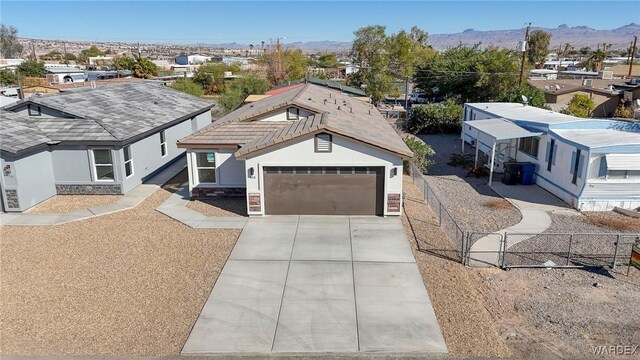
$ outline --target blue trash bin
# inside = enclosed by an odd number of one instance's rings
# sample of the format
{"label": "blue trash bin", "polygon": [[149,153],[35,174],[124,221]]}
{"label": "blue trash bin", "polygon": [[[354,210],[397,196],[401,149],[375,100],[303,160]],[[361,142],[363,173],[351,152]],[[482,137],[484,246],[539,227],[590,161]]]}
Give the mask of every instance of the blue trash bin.
{"label": "blue trash bin", "polygon": [[536,166],[534,163],[526,162],[522,162],[524,163],[520,163],[522,167],[521,166],[521,171],[520,184],[523,185],[530,185],[534,184],[534,175]]}

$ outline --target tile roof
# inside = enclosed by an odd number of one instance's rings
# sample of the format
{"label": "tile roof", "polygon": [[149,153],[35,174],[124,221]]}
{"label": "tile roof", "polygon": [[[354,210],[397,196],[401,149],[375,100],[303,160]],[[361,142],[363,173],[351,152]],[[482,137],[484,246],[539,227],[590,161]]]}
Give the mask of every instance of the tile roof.
{"label": "tile roof", "polygon": [[[1,112],[0,123],[0,149],[13,154],[41,144],[64,141],[105,142],[123,142],[156,130],[181,119],[208,111],[213,104],[187,94],[156,84],[142,82],[105,85],[92,90],[88,88],[69,93],[34,96],[22,101],[5,106]],[[44,117],[35,117],[24,115],[10,111],[30,103],[40,105],[69,114],[71,118]]]}
{"label": "tile roof", "polygon": [[16,154],[21,151],[45,144],[51,141],[42,131],[33,125],[28,116],[8,111],[0,110],[0,150],[9,153]]}
{"label": "tile roof", "polygon": [[[214,139],[220,131],[221,126],[227,124],[240,124],[245,123],[249,126],[259,128],[262,133],[249,141],[239,133],[236,139],[229,134],[230,138],[225,140],[234,141],[243,147],[236,152],[236,156],[245,156],[250,153],[293,138],[316,132],[325,131],[351,138],[407,157],[414,156],[411,151],[375,107],[335,91],[316,85],[307,84],[244,106],[199,131],[179,141],[179,146],[186,147],[196,145],[220,145],[207,137]],[[292,106],[306,109],[316,114],[300,120],[276,122],[275,121],[263,122],[258,121],[262,116]],[[275,129],[267,130],[264,124],[284,124]],[[228,128],[223,131],[235,132]]]}
{"label": "tile roof", "polygon": [[[74,117],[93,121],[106,130],[117,141],[124,141],[162,127],[175,121],[209,110],[215,104],[153,82],[139,82],[105,84],[95,89],[85,88],[72,92],[31,97],[26,100],[10,105],[9,110],[15,109],[26,103],[31,103],[43,106],[69,114]],[[89,132],[86,140],[94,140],[94,134]]]}

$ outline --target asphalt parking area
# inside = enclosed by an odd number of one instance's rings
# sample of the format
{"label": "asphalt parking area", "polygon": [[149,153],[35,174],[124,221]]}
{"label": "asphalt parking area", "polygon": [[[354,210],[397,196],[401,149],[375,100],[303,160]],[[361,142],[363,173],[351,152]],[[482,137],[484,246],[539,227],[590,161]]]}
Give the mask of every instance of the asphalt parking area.
{"label": "asphalt parking area", "polygon": [[182,354],[233,352],[362,352],[377,351],[446,353],[447,349],[432,307],[399,218],[332,216],[279,216],[249,219],[184,346]]}

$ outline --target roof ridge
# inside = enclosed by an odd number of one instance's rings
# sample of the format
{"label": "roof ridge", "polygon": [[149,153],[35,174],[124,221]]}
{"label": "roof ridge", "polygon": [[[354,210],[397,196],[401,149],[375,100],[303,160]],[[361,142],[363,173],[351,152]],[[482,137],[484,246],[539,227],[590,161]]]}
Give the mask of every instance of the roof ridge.
{"label": "roof ridge", "polygon": [[115,139],[119,141],[120,141],[124,140],[120,138],[110,131],[100,120],[89,117],[85,118],[82,119],[88,120],[92,120],[96,123],[101,127]]}

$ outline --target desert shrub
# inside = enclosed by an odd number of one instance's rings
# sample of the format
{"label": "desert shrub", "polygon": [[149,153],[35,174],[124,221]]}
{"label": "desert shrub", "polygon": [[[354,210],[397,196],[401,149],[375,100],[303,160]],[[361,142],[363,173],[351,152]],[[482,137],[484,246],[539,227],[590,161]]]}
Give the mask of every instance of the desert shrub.
{"label": "desert shrub", "polygon": [[467,154],[455,153],[451,154],[451,155],[447,164],[451,166],[460,166],[463,168],[470,167],[474,162],[474,156]]}
{"label": "desert shrub", "polygon": [[[411,150],[414,154],[413,161],[422,173],[426,173],[429,167],[434,164],[433,157],[435,155],[435,151],[431,147],[431,146],[419,139],[411,136],[404,138],[405,143]],[[409,169],[409,165],[408,161],[404,161],[404,169]]]}
{"label": "desert shrub", "polygon": [[410,124],[410,131],[415,134],[420,133],[434,134],[445,133],[460,133],[461,129],[463,110],[462,105],[457,104],[451,99],[441,103],[414,106]]}

